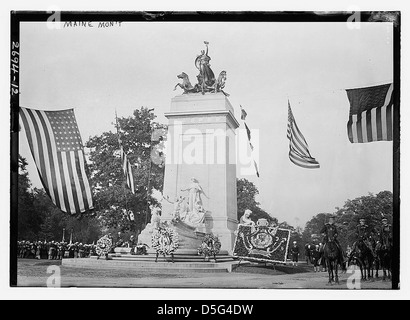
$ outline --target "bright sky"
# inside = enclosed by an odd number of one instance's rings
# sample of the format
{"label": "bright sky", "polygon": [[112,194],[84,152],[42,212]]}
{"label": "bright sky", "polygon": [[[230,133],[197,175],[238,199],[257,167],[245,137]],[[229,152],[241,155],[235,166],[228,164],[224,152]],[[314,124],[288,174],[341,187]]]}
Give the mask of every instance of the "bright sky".
{"label": "bright sky", "polygon": [[[142,106],[155,109],[158,122],[167,123],[164,113],[169,111],[171,98],[182,93],[180,89],[172,90],[179,81],[175,76],[184,70],[194,84],[198,73],[194,65],[195,58],[204,47],[204,40],[208,41],[211,67],[217,76],[222,69],[227,71],[226,91],[240,123],[240,104],[248,112],[247,123],[252,131],[259,130],[259,144],[260,178],[254,176],[243,176],[256,184],[260,192],[258,199],[263,209],[280,220],[301,227],[315,215],[322,212],[333,212],[348,199],[392,189],[392,142],[379,142],[364,144],[350,144],[346,130],[349,111],[349,103],[344,89],[393,82],[393,66],[392,25],[388,23],[361,23],[359,29],[350,29],[347,23],[201,23],[197,22],[159,23],[125,23],[109,28],[98,28],[98,23],[93,23],[93,28],[78,27],[49,29],[45,23],[21,23],[20,106],[50,110],[74,107],[79,128],[84,142],[90,137],[114,129],[113,124],[116,109],[119,116],[130,116],[133,110]],[[321,169],[304,169],[296,166],[288,159],[289,143],[286,137],[288,97],[298,126],[309,144],[311,154],[320,162]],[[23,129],[20,136],[20,153],[30,161],[29,174],[34,186],[41,187]]]}

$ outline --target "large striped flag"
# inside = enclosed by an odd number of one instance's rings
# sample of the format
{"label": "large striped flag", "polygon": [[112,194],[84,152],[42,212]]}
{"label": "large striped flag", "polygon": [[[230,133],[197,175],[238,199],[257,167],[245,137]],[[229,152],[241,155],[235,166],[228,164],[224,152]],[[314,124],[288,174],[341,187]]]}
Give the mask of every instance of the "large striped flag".
{"label": "large striped flag", "polygon": [[131,165],[127,157],[127,154],[124,152],[121,141],[119,138],[120,150],[120,154],[122,162],[122,166],[127,185],[130,189],[133,194],[135,194],[135,191],[133,174]]}
{"label": "large striped flag", "polygon": [[319,162],[314,159],[310,154],[309,150],[308,145],[304,137],[300,131],[296,123],[290,106],[290,102],[288,100],[288,118],[287,137],[289,140],[289,158],[294,164],[304,168],[320,168]]}
{"label": "large striped flag", "polygon": [[364,143],[378,141],[393,141],[393,83],[375,86],[353,89],[347,89],[347,94],[350,104],[350,109],[349,120],[347,124],[348,137],[351,143]]}
{"label": "large striped flag", "polygon": [[245,121],[246,119],[247,114],[245,110],[243,109],[241,105],[240,104],[241,114],[241,120],[243,120],[244,124],[247,134],[249,144],[251,151],[252,160],[254,165],[257,177],[259,177],[259,172],[257,163],[255,159],[254,152],[254,145],[252,144],[251,133],[251,132]]}
{"label": "large striped flag", "polygon": [[84,152],[80,134],[76,121],[73,109],[57,111],[44,111],[20,107],[20,115],[23,123],[30,148],[42,183],[47,193],[55,205],[62,211],[71,214],[78,214],[93,209],[93,202],[90,187],[86,172]]}

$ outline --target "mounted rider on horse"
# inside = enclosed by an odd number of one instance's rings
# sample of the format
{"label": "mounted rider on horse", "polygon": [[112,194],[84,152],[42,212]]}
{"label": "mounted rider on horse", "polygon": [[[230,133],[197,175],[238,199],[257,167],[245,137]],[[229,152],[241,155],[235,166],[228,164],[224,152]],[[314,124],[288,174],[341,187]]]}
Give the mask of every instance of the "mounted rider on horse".
{"label": "mounted rider on horse", "polygon": [[378,240],[380,241],[381,245],[387,248],[391,248],[392,246],[393,239],[392,232],[392,225],[388,223],[388,222],[387,218],[383,218],[381,227],[378,233]]}
{"label": "mounted rider on horse", "polygon": [[392,251],[393,243],[393,232],[392,225],[388,223],[387,218],[383,218],[381,226],[378,232],[378,240],[375,249],[377,256],[376,276],[378,276],[379,267],[381,267],[383,271],[383,279],[385,279],[388,275],[390,278],[391,268]]}
{"label": "mounted rider on horse", "polygon": [[353,244],[352,253],[356,252],[357,246],[360,244],[364,244],[370,251],[375,258],[377,256],[376,255],[374,251],[374,247],[375,245],[373,235],[374,234],[372,229],[366,224],[366,220],[362,217],[359,221],[359,223],[356,228],[356,242]]}
{"label": "mounted rider on horse", "polygon": [[344,267],[344,259],[345,261],[344,253],[339,242],[337,238],[339,234],[338,231],[337,226],[333,223],[335,223],[335,218],[332,214],[329,218],[329,222],[325,224],[320,233],[324,236],[323,240],[324,246],[322,250],[324,250],[329,242],[330,241],[334,242],[338,248],[340,252],[339,257],[339,264]]}

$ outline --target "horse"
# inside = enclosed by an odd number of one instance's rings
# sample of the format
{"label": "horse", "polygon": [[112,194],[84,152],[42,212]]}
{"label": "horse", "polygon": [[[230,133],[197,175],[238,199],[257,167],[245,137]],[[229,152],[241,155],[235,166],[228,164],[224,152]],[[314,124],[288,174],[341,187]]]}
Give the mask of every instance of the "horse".
{"label": "horse", "polygon": [[182,79],[182,84],[180,83],[176,84],[174,88],[174,92],[178,86],[179,87],[184,90],[184,94],[187,93],[191,93],[198,92],[198,85],[192,86],[192,85],[187,74],[183,72],[179,75],[177,75],[177,78]]}
{"label": "horse", "polygon": [[215,93],[217,92],[221,92],[226,96],[230,96],[222,90],[225,86],[226,76],[226,71],[221,71],[221,72],[216,80],[213,85],[212,88],[211,92]]}
{"label": "horse", "polygon": [[[339,263],[341,263],[342,259],[342,253],[338,246],[333,237],[329,237],[329,238],[324,248],[323,258],[325,261],[329,277],[329,284],[332,284],[332,281],[339,285],[338,268]],[[343,269],[343,264],[342,267]]]}
{"label": "horse", "polygon": [[[361,273],[361,280],[366,281],[373,277],[373,271],[372,267],[375,259],[371,249],[369,247],[364,240],[361,239],[356,242],[355,247],[349,259],[349,265],[350,265],[351,260],[355,260],[356,264],[359,266]],[[366,273],[367,270],[367,275]]]}
{"label": "horse", "polygon": [[391,247],[389,243],[385,244],[380,242],[376,245],[375,251],[377,256],[378,264],[376,268],[376,277],[378,277],[378,273],[379,267],[381,267],[383,271],[383,281],[387,280],[386,279],[386,275],[390,280],[391,276]]}

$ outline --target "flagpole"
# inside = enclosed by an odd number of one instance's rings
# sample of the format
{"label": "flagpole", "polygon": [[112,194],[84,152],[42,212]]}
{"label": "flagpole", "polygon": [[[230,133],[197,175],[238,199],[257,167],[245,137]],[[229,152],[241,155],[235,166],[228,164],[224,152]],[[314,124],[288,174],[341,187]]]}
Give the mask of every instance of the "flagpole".
{"label": "flagpole", "polygon": [[[148,221],[149,203],[150,196],[149,194],[150,186],[150,182],[152,167],[152,161],[151,157],[152,147],[152,136],[153,130],[152,123],[150,123],[150,137],[149,156],[149,169],[147,181],[147,195],[146,199],[147,203],[146,209],[145,220],[145,224],[146,226]],[[154,110],[156,108],[152,108],[147,111],[150,112]]]}
{"label": "flagpole", "polygon": [[145,219],[145,225],[147,225],[148,219],[149,205],[149,201],[150,195],[149,197],[150,184],[150,180],[152,168],[151,152],[152,150],[152,126],[150,123],[150,139],[149,156],[149,170],[148,174],[147,191],[147,203]]}
{"label": "flagpole", "polygon": [[[118,121],[117,112],[115,109],[116,126],[117,138],[119,143],[120,149],[121,147],[121,142],[118,127]],[[123,183],[123,187],[125,196],[125,207],[127,214],[128,212],[128,203],[126,187],[125,186],[126,183],[127,182]]]}

